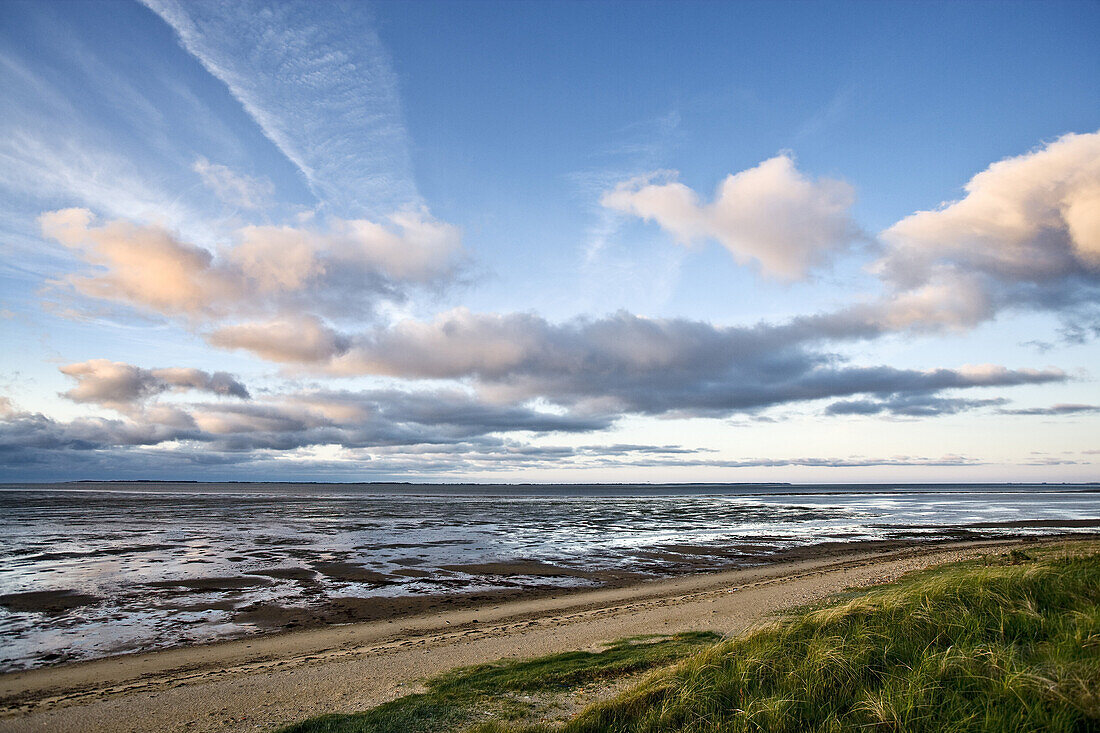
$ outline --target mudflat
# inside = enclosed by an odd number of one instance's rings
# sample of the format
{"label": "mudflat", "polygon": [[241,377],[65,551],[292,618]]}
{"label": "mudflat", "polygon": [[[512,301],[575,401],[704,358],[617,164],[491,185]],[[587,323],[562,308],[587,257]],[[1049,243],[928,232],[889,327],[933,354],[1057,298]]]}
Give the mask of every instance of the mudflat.
{"label": "mudflat", "polygon": [[0,673],[344,624],[371,622],[632,585],[640,582],[846,552],[851,542],[880,542],[863,548],[1096,532],[1100,523],[1100,496],[1085,485],[728,485],[484,486],[114,482],[105,484],[0,486],[0,621]]}
{"label": "mudflat", "polygon": [[1082,541],[1050,537],[1042,540],[992,540],[931,544],[898,543],[825,547],[788,557],[773,564],[748,569],[693,573],[674,578],[538,597],[491,598],[451,609],[287,632],[273,635],[108,658],[0,675],[0,731],[231,731],[264,730],[317,714],[361,710],[413,691],[421,678],[458,666],[507,657],[525,657],[587,647],[634,634],[710,630],[730,635],[741,633],[778,612],[851,588],[888,582],[909,571],[1028,544]]}

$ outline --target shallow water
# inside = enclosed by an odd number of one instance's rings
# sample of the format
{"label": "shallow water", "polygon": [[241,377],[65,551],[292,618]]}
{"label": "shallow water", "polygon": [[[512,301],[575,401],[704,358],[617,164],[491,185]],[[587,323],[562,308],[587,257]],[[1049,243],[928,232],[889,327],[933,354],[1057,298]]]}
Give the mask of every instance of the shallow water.
{"label": "shallow water", "polygon": [[[787,485],[547,486],[471,486],[272,484],[106,484],[0,485],[0,670],[261,632],[243,611],[260,606],[310,608],[335,598],[453,594],[533,587],[599,584],[591,570],[658,575],[710,567],[755,564],[777,551],[826,542],[1093,531],[1097,528],[1009,527],[1010,522],[1100,519],[1100,486],[791,486]],[[561,569],[492,569],[454,566],[535,560]]]}

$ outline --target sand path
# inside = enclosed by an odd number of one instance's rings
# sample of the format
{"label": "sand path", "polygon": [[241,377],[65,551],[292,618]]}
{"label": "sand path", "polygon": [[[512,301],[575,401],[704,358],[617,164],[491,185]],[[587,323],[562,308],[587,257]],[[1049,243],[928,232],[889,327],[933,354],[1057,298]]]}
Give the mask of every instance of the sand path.
{"label": "sand path", "polygon": [[1017,546],[1017,541],[981,541],[884,551],[855,550],[838,556],[648,582],[629,587],[600,590],[444,612],[428,616],[315,629],[144,654],[136,654],[0,676],[0,731],[262,731],[320,713],[361,710],[415,690],[419,679],[458,666],[512,656],[526,657],[588,647],[634,634],[710,630],[736,635],[781,610],[820,599],[843,589],[887,582],[911,570]]}

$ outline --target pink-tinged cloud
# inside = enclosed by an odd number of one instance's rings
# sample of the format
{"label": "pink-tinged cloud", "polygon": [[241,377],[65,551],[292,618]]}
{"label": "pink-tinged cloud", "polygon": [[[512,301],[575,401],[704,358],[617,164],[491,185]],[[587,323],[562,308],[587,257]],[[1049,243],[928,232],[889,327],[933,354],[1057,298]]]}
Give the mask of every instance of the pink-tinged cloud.
{"label": "pink-tinged cloud", "polygon": [[96,225],[91,211],[75,208],[45,213],[39,218],[43,233],[76,253],[89,267],[87,271],[67,276],[64,281],[82,295],[193,321],[214,321],[260,315],[276,316],[285,312],[354,310],[362,315],[382,300],[400,300],[407,289],[445,281],[458,268],[462,248],[458,229],[418,211],[394,214],[385,225],[363,220],[329,220],[327,228],[248,226],[237,231],[234,242],[214,251],[185,242],[162,227],[117,220]]}
{"label": "pink-tinged cloud", "polygon": [[69,275],[66,279],[76,291],[89,297],[120,302],[169,315],[194,315],[213,312],[223,303],[243,296],[242,283],[214,264],[214,257],[208,250],[180,241],[160,226],[143,226],[120,220],[111,221],[101,226],[93,226],[93,214],[86,209],[73,208],[45,213],[39,218],[43,233],[72,250],[94,269],[90,273]]}
{"label": "pink-tinged cloud", "polygon": [[359,337],[354,348],[334,361],[330,369],[336,374],[371,374],[420,378],[453,378],[481,374],[501,374],[522,366],[545,352],[547,323],[537,316],[529,314],[474,313],[465,308],[457,308],[439,315],[430,321],[404,320],[387,329],[375,331],[365,338]]}
{"label": "pink-tinged cloud", "polygon": [[326,362],[347,352],[350,340],[326,325],[318,318],[306,315],[263,322],[249,322],[221,327],[206,335],[209,343],[220,348],[247,350],[267,361],[296,364]]}
{"label": "pink-tinged cloud", "polygon": [[227,259],[239,268],[244,277],[263,293],[300,290],[312,279],[324,273],[325,266],[321,259],[323,245],[316,235],[307,230],[292,227],[260,226],[248,226],[240,229],[240,242],[227,253]]}
{"label": "pink-tinged cloud", "polygon": [[995,163],[965,184],[966,196],[932,211],[915,212],[881,233],[886,252],[872,267],[891,291],[878,307],[881,320],[893,328],[971,327],[1008,308],[1033,308],[1069,311],[1094,301],[1100,292],[1100,133],[1066,135],[1034,151]]}
{"label": "pink-tinged cloud", "polygon": [[[882,255],[868,269],[882,280],[886,293],[880,298],[844,308],[836,316],[863,320],[872,330],[969,329],[1007,308],[1034,308],[1066,312],[1095,300],[1100,290],[1100,134],[1096,133],[1066,135],[1033,151],[992,164],[965,184],[966,195],[935,210],[915,212],[880,233]],[[709,238],[722,242],[741,263],[757,261],[763,273],[784,279],[800,279],[847,246],[865,238],[848,216],[854,195],[846,183],[824,179],[811,180],[798,171],[789,155],[782,155],[726,179],[709,205],[683,183],[646,177],[625,182],[603,196],[602,205],[657,223],[684,245]]]}
{"label": "pink-tinged cloud", "polygon": [[713,202],[704,204],[693,190],[676,181],[654,182],[655,175],[627,181],[604,195],[600,202],[606,207],[655,222],[684,245],[709,238],[718,241],[742,264],[756,263],[764,275],[784,280],[802,279],[862,236],[849,214],[855,198],[853,188],[845,182],[825,178],[813,180],[798,171],[791,156],[784,154],[765,161],[753,168],[728,176],[719,187]]}
{"label": "pink-tinged cloud", "polygon": [[882,272],[890,279],[904,284],[929,278],[929,268],[945,261],[1009,280],[1039,280],[1085,270],[1100,274],[1100,133],[1067,135],[1035,151],[994,163],[969,181],[965,186],[966,196],[933,211],[921,211],[908,216],[881,233],[890,250],[881,264]]}

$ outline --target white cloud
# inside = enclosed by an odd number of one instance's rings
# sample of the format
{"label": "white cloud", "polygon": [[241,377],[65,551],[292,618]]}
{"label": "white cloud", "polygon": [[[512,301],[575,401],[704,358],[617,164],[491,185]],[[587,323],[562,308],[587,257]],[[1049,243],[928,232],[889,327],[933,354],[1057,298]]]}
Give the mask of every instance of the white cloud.
{"label": "white cloud", "polygon": [[324,273],[325,266],[320,257],[324,244],[315,232],[304,228],[268,226],[246,226],[240,230],[240,242],[227,253],[228,259],[240,268],[244,275],[255,282],[262,292],[274,292],[300,289],[311,279]]}
{"label": "white cloud", "polygon": [[[886,292],[880,299],[842,309],[838,317],[863,319],[871,328],[885,330],[971,328],[1008,308],[1039,308],[1068,313],[1094,302],[1100,288],[1100,132],[1066,135],[1035,150],[994,163],[965,184],[966,195],[935,210],[915,212],[880,233],[883,255],[868,268],[882,279]],[[790,156],[782,155],[725,179],[712,203],[702,203],[692,189],[661,174],[623,182],[603,197],[604,206],[656,222],[683,244],[716,238],[742,262],[757,261],[763,273],[788,280],[803,277],[849,243],[865,238],[847,215],[854,196],[846,183],[821,179],[814,182],[797,171]]]}
{"label": "white cloud", "polygon": [[896,331],[911,329],[920,330],[945,328],[958,331],[967,330],[993,317],[998,310],[982,279],[977,275],[950,268],[937,268],[925,282],[913,288],[898,290],[869,308],[863,310],[870,320],[887,330]]}
{"label": "white cloud", "polygon": [[335,226],[332,239],[335,258],[347,264],[377,270],[394,279],[425,282],[437,277],[450,268],[461,247],[459,230],[454,226],[432,219],[421,212],[403,211],[389,216],[390,229],[370,220],[358,219],[341,221]]}
{"label": "white cloud", "polygon": [[693,190],[676,181],[656,182],[670,174],[657,174],[621,183],[601,198],[604,206],[655,222],[685,245],[704,239],[716,239],[742,264],[756,263],[764,275],[786,280],[802,279],[862,235],[848,214],[854,201],[854,190],[845,182],[828,179],[812,180],[797,170],[791,157],[785,154],[765,161],[755,167],[727,177],[719,187],[713,202],[704,205]]}

